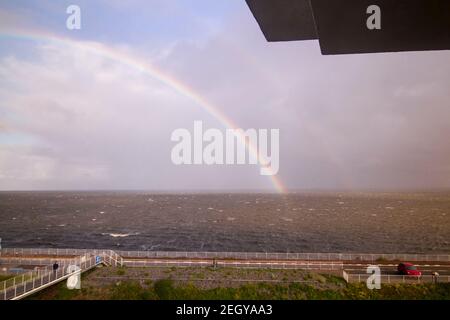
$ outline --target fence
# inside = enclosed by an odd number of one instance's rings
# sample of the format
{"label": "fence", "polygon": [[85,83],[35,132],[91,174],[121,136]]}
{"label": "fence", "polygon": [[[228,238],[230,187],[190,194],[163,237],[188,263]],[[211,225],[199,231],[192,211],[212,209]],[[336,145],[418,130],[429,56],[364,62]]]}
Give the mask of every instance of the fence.
{"label": "fence", "polygon": [[260,262],[254,261],[229,261],[223,260],[219,261],[209,260],[189,260],[185,261],[181,260],[157,260],[153,259],[149,260],[138,260],[133,259],[129,260],[125,260],[123,265],[131,267],[200,267],[218,267],[259,269],[263,268],[274,269],[292,269],[315,270],[343,270],[343,263],[336,262],[324,263],[295,263],[287,261]]}
{"label": "fence", "polygon": [[4,257],[0,258],[0,265],[6,265],[37,266],[49,265],[54,263],[56,258],[59,265],[64,264],[67,262],[65,261],[70,261],[74,258],[63,258],[56,256],[52,258],[37,258],[33,257],[32,259],[19,256],[17,257]]}
{"label": "fence", "polygon": [[[34,266],[45,265],[49,265],[54,263],[57,258],[58,265],[64,265],[73,261],[73,256],[65,254],[59,255],[61,254],[45,254],[52,257],[40,258],[41,254],[15,253],[17,254],[11,255],[4,255],[0,257],[0,264],[21,265],[30,265]],[[115,252],[111,250],[95,250],[91,251],[85,251],[87,252],[80,255],[92,255],[101,256],[105,263],[109,265],[117,266],[123,264],[123,258]],[[26,257],[32,256],[32,259]]]}
{"label": "fence", "polygon": [[[216,258],[220,259],[257,260],[304,260],[327,261],[361,261],[374,262],[386,260],[387,261],[393,261],[397,260],[406,261],[441,262],[450,262],[450,254],[392,254],[344,253],[284,253],[244,252],[188,252],[166,251],[114,251],[120,256],[124,258],[177,258],[200,259],[212,259]],[[49,256],[79,256],[89,253],[100,254],[106,251],[112,251],[103,249],[99,250],[95,249],[60,249],[52,248],[48,249],[42,248],[5,248],[0,251],[2,256],[32,255]]]}
{"label": "fence", "polygon": [[18,299],[36,291],[66,278],[67,278],[75,273],[65,266],[72,265],[76,265],[83,271],[87,270],[100,263],[96,256],[88,255],[65,261],[57,270],[53,270],[51,267],[37,268],[35,270],[28,272],[7,280],[0,283],[0,300]]}
{"label": "fence", "polygon": [[[385,275],[380,275],[381,284],[393,284],[397,283],[410,284],[435,283],[437,279],[432,275],[423,275],[419,277],[402,275],[387,275],[383,274]],[[343,274],[344,280],[348,283],[354,283],[367,282],[367,279],[372,275],[368,274],[355,274],[347,273],[344,269]],[[446,275],[444,276],[440,275],[437,280],[439,282],[447,283],[450,282],[450,275]]]}
{"label": "fence", "polygon": [[[67,259],[58,259],[58,269],[54,270],[49,266],[38,268],[7,280],[0,283],[0,300],[19,299],[34,292],[44,288],[69,277],[75,273],[67,267],[75,265],[79,267],[81,272],[86,271],[101,263],[117,266],[123,265],[122,258],[113,251],[109,250],[94,252],[90,252],[75,258]],[[15,258],[2,258],[1,260],[18,260]],[[49,261],[55,261],[51,259],[42,259],[42,263]],[[36,264],[35,258],[33,261],[27,261],[30,264]],[[22,263],[27,260],[18,258]]]}

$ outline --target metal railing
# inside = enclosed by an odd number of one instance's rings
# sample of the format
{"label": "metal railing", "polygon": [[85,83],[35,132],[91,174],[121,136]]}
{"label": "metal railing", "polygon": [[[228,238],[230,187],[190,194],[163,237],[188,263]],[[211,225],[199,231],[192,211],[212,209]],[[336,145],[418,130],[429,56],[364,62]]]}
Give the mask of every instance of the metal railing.
{"label": "metal railing", "polygon": [[124,258],[178,258],[201,259],[212,259],[216,258],[225,259],[238,259],[247,260],[251,259],[262,260],[305,260],[328,261],[366,261],[373,262],[386,260],[387,261],[399,261],[450,262],[450,254],[395,254],[373,253],[276,253],[254,252],[190,252],[168,251],[115,251],[104,249],[77,249],[35,248],[3,248],[1,252],[3,256],[19,255],[62,256],[78,256],[89,253],[101,254],[107,251],[111,251]]}
{"label": "metal railing", "polygon": [[42,258],[34,257],[30,258],[18,256],[16,257],[1,257],[0,260],[0,264],[3,265],[8,265],[35,266],[39,266],[50,265],[54,263],[56,258],[58,262],[58,264],[65,264],[67,260],[68,261],[72,260],[74,258],[64,257],[60,257],[56,256],[51,258]]}
{"label": "metal railing", "polygon": [[[73,256],[64,254],[62,255],[48,255],[49,257],[42,258],[40,254],[25,254],[17,253],[13,255],[4,255],[0,257],[0,264],[9,264],[32,265],[46,265],[53,264],[57,258],[59,264],[63,263],[64,264],[73,260]],[[87,254],[101,256],[106,264],[115,266],[119,266],[123,264],[123,258],[115,252],[111,250],[93,250],[82,254],[83,255]]]}
{"label": "metal railing", "polygon": [[75,265],[79,267],[81,271],[85,271],[100,263],[96,256],[88,255],[78,257],[64,262],[58,269],[54,270],[50,267],[39,268],[7,280],[0,283],[0,299],[5,300],[12,300],[19,299],[59,281],[65,279],[74,274],[67,266],[70,265]]}
{"label": "metal railing", "polygon": [[296,263],[289,261],[273,261],[269,262],[247,261],[231,261],[221,260],[217,261],[209,259],[207,260],[185,260],[187,261],[179,260],[159,260],[155,259],[149,260],[141,260],[132,259],[128,260],[124,260],[124,265],[130,267],[223,267],[234,268],[265,269],[263,268],[272,269],[293,269],[316,270],[343,270],[343,263],[336,262],[324,263]]}
{"label": "metal railing", "polygon": [[[408,284],[434,283],[436,283],[436,278],[432,275],[423,275],[419,277],[414,276],[400,275],[388,275],[384,274],[380,276],[381,284],[393,284],[397,283]],[[367,282],[367,279],[372,275],[368,274],[355,274],[347,273],[344,269],[343,274],[344,280],[348,283],[352,283]],[[437,278],[437,282],[447,283],[450,282],[450,275],[441,275]]]}
{"label": "metal railing", "polygon": [[103,258],[105,263],[112,266],[123,266],[124,262],[122,257],[114,251],[112,250],[106,250],[102,252],[101,255]]}
{"label": "metal railing", "polygon": [[[104,250],[100,252],[89,252],[83,255],[69,259],[58,259],[58,263],[59,267],[55,270],[51,266],[41,267],[6,280],[0,283],[0,300],[12,300],[19,299],[31,294],[74,275],[73,269],[68,266],[76,266],[80,268],[79,272],[84,272],[102,263],[113,266],[123,266],[123,260],[118,254],[111,250]],[[55,261],[51,259],[46,259],[49,261]],[[34,260],[30,261],[30,265]],[[15,258],[10,259],[15,261]]]}
{"label": "metal railing", "polygon": [[258,262],[252,261],[248,262],[244,261],[231,261],[233,262],[219,261],[218,266],[226,267],[243,268],[254,268],[261,269],[259,268],[280,269],[291,269],[314,270],[343,270],[343,263],[336,262],[324,263],[298,263],[276,262]]}

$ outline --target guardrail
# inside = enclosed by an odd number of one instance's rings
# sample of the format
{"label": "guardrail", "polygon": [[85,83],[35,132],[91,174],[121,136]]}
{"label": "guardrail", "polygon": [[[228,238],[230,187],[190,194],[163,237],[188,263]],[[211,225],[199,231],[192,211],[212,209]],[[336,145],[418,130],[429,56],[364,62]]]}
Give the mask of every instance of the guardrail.
{"label": "guardrail", "polygon": [[[385,260],[388,261],[399,261],[450,262],[450,254],[403,254],[363,253],[276,253],[254,252],[190,252],[168,251],[116,251],[117,255],[126,258],[178,258],[201,259],[212,259],[216,258],[225,259],[236,259],[247,260],[251,259],[260,260],[305,260],[328,261],[360,261],[377,262]],[[72,249],[42,248],[3,248],[1,252],[2,256],[19,255],[37,255],[60,256],[77,256],[89,253],[100,254],[106,251],[113,251],[106,249]]]}
{"label": "guardrail", "polygon": [[[6,280],[0,283],[0,300],[12,300],[19,299],[65,279],[74,274],[74,270],[68,266],[78,266],[81,272],[86,271],[102,263],[115,266],[123,266],[123,260],[118,254],[111,250],[105,250],[98,252],[88,252],[83,255],[74,258],[58,259],[59,268],[55,270],[50,266],[41,267]],[[18,260],[22,262],[26,262],[30,264],[36,264],[36,259],[28,260],[19,258]],[[52,263],[53,259],[37,259],[37,262],[48,262]],[[1,260],[8,260],[17,262],[17,258],[6,258],[2,257]]]}
{"label": "guardrail", "polygon": [[54,263],[56,258],[58,263],[60,265],[67,263],[66,262],[66,261],[70,261],[74,258],[63,258],[56,256],[52,258],[34,258],[30,259],[25,257],[18,256],[16,257],[1,257],[0,260],[0,264],[6,265],[10,265],[37,266],[50,265]]}
{"label": "guardrail", "polygon": [[[12,255],[6,255],[0,256],[0,264],[31,265],[49,265],[54,263],[57,258],[58,265],[70,263],[73,259],[73,256],[64,254],[64,255],[49,254],[47,258],[39,258],[40,254],[24,254],[19,253]],[[123,263],[123,258],[115,252],[111,250],[95,250],[93,251],[88,251],[81,255],[85,255],[87,254],[101,256],[106,264],[114,266],[121,266]],[[30,259],[26,256],[38,256],[38,257]]]}
{"label": "guardrail", "polygon": [[261,269],[265,268],[272,269],[292,269],[315,270],[343,270],[343,263],[336,262],[324,263],[296,263],[285,261],[260,262],[254,261],[226,261],[222,260],[218,261],[214,260],[189,260],[185,261],[179,260],[137,260],[134,259],[130,260],[124,260],[124,265],[130,267],[205,267],[219,267],[238,268]]}
{"label": "guardrail", "polygon": [[[398,283],[409,284],[432,283],[436,283],[436,278],[432,275],[423,275],[419,277],[410,276],[402,275],[380,275],[381,279],[381,284],[393,284]],[[348,283],[353,283],[366,282],[370,274],[350,274],[344,271],[343,272],[343,276],[344,280]],[[450,282],[450,276],[445,275],[445,276],[440,275],[437,279],[437,282],[441,282],[446,283]]]}
{"label": "guardrail", "polygon": [[291,269],[314,270],[343,270],[343,263],[297,263],[275,262],[257,262],[253,261],[249,262],[241,261],[233,261],[231,262],[221,261],[216,264],[219,266],[225,267],[244,268],[254,268],[261,269],[259,268],[282,269]]}
{"label": "guardrail", "polygon": [[60,281],[74,274],[74,271],[69,269],[67,265],[75,265],[79,267],[81,271],[85,271],[100,263],[96,256],[88,255],[66,261],[56,270],[54,270],[50,267],[38,268],[34,270],[9,279],[0,283],[0,300],[12,300],[19,299],[29,294],[46,287],[52,284]]}

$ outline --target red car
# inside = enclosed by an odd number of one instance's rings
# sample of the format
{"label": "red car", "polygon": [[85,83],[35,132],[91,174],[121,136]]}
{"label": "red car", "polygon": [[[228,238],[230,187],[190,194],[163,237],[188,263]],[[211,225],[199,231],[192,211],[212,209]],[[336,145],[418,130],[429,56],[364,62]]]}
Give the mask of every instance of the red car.
{"label": "red car", "polygon": [[417,269],[417,267],[410,263],[400,263],[397,268],[399,274],[404,275],[420,277],[422,274],[422,272],[421,271]]}

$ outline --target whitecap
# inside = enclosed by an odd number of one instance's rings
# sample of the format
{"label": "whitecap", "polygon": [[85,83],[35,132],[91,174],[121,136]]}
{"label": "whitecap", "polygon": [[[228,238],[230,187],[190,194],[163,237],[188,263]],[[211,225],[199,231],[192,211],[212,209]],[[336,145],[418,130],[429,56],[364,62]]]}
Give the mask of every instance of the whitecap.
{"label": "whitecap", "polygon": [[114,238],[121,238],[131,236],[137,235],[140,233],[102,233],[102,235],[107,235]]}

